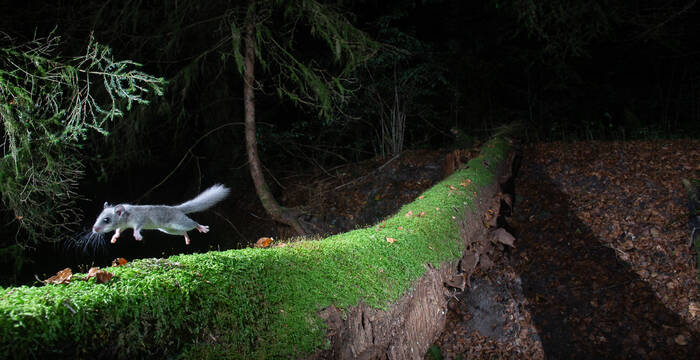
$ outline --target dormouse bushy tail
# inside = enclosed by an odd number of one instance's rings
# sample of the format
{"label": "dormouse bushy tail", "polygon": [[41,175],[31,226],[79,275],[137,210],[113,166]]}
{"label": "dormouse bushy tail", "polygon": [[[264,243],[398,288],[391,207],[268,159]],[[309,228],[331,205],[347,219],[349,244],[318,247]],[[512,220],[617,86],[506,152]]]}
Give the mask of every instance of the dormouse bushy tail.
{"label": "dormouse bushy tail", "polygon": [[220,184],[216,184],[207,189],[193,199],[176,206],[174,207],[185,213],[199,212],[208,209],[228,196],[230,189]]}

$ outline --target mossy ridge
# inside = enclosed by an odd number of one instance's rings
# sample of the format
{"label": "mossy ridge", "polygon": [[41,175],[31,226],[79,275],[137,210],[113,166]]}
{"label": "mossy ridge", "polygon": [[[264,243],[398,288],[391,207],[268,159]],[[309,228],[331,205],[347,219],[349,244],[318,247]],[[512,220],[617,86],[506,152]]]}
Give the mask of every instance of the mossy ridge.
{"label": "mossy ridge", "polygon": [[116,276],[109,284],[98,285],[92,281],[74,281],[68,285],[54,285],[0,289],[0,357],[33,358],[49,354],[69,356],[102,352],[107,344],[111,345],[116,357],[132,357],[136,355],[180,355],[184,357],[269,358],[302,356],[325,346],[325,326],[317,315],[322,308],[332,305],[344,310],[362,301],[370,306],[384,309],[406,292],[413,282],[425,273],[427,262],[436,267],[459,258],[463,249],[455,219],[462,216],[481,188],[495,180],[491,169],[503,161],[510,145],[498,137],[485,145],[480,156],[470,161],[467,169],[457,172],[427,191],[417,200],[404,206],[397,214],[373,226],[330,237],[322,241],[301,240],[280,248],[264,249],[246,249],[173,256],[167,259],[143,259],[109,270]]}

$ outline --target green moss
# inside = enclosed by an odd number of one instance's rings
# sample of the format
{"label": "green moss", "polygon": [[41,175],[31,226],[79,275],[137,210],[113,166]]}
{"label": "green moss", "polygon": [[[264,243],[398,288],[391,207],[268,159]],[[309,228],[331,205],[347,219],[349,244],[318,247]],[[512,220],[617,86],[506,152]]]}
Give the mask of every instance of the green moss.
{"label": "green moss", "polygon": [[325,326],[316,313],[331,304],[344,310],[361,302],[384,310],[403,294],[426,270],[426,263],[438,267],[459,258],[463,249],[455,219],[462,216],[482,187],[494,180],[489,167],[496,167],[503,159],[509,147],[505,141],[496,139],[485,146],[480,157],[469,162],[469,168],[454,174],[427,191],[417,200],[403,207],[397,214],[374,226],[336,235],[323,240],[301,240],[280,248],[231,250],[135,261],[125,266],[107,269],[116,275],[108,284],[78,281],[65,285],[0,289],[0,357],[43,358],[50,354],[68,357],[92,355],[110,348],[114,357],[179,356],[186,358],[264,358],[297,357],[328,346],[325,339]]}

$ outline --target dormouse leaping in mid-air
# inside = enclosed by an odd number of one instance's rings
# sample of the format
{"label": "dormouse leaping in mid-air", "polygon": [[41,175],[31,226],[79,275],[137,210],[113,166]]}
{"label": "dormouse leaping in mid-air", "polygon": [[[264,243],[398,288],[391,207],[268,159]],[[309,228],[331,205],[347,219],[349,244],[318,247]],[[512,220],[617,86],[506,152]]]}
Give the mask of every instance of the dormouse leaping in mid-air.
{"label": "dormouse leaping in mid-air", "polygon": [[93,233],[106,233],[114,230],[115,232],[111,239],[111,243],[115,243],[124,229],[133,228],[134,238],[139,241],[143,239],[140,230],[156,229],[168,234],[184,236],[186,244],[190,245],[190,239],[186,232],[195,228],[200,232],[205,233],[209,231],[209,227],[197,223],[185,214],[203,211],[213,206],[228,196],[230,189],[220,184],[215,184],[193,199],[176,206],[156,205],[137,205],[121,204],[112,206],[105,202],[104,207],[93,226]]}

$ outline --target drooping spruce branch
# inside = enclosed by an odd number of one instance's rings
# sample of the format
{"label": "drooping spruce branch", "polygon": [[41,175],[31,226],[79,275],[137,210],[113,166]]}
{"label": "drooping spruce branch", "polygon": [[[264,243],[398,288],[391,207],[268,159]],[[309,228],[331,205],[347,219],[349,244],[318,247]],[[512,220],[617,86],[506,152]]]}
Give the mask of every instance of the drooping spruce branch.
{"label": "drooping spruce branch", "polygon": [[83,166],[76,152],[91,130],[107,135],[106,122],[122,116],[136,103],[147,104],[149,92],[161,96],[165,81],[138,70],[139,64],[129,60],[115,60],[109,47],[98,43],[91,38],[84,55],[71,58],[59,57],[60,38],[52,35],[16,45],[5,35],[7,45],[0,46],[0,118],[3,140],[0,146],[0,188],[3,205],[13,213],[19,228],[28,235],[17,237],[19,244],[28,244],[32,242],[57,240],[81,220],[81,214],[75,208],[77,182],[82,176]]}
{"label": "drooping spruce branch", "polygon": [[[314,0],[302,0],[293,2],[268,0],[258,1],[256,6],[257,22],[255,39],[255,52],[257,63],[271,77],[270,81],[277,95],[290,100],[295,104],[316,110],[320,119],[330,121],[335,113],[357,87],[353,71],[370,58],[378,51],[380,44],[373,40],[364,32],[354,26],[340,10]],[[232,40],[231,55],[234,59],[239,72],[243,77],[244,67],[242,37],[243,12],[232,12],[229,20]],[[319,52],[310,57],[299,49],[295,39],[303,31],[307,31],[314,38],[325,44],[328,52]],[[282,27],[274,28],[270,20],[275,14],[282,14],[285,21]],[[322,63],[324,59],[333,61],[331,62]]]}

